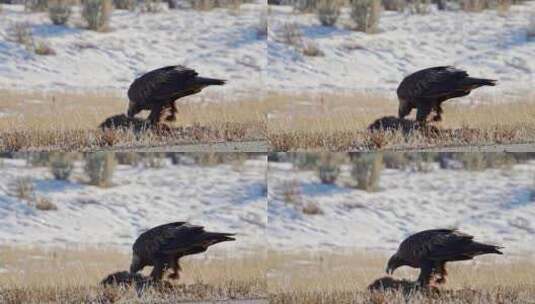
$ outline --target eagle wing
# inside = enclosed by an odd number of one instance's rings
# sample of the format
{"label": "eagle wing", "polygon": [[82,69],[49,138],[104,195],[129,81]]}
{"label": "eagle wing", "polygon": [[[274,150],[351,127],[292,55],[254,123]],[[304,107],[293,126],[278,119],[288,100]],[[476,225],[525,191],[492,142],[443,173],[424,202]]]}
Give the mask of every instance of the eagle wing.
{"label": "eagle wing", "polygon": [[206,232],[202,226],[191,225],[185,222],[176,222],[155,227],[141,234],[134,244],[133,248],[135,253],[148,257],[152,260],[153,257],[169,255],[187,255],[206,251],[208,247],[214,244],[225,241],[230,241],[234,240],[232,233]]}
{"label": "eagle wing", "polygon": [[426,69],[416,72],[406,77],[400,84],[397,91],[399,97],[406,100],[425,99],[446,97],[460,89],[458,87],[460,81],[468,76],[468,72],[449,66],[441,66]]}
{"label": "eagle wing", "polygon": [[411,236],[402,242],[398,251],[403,258],[418,263],[424,260],[446,260],[451,256],[456,256],[462,253],[463,248],[473,241],[473,236],[461,232],[453,229],[434,229],[420,232]]}
{"label": "eagle wing", "polygon": [[235,235],[231,233],[208,232],[204,230],[204,227],[186,224],[173,230],[170,235],[162,245],[161,249],[162,253],[171,254],[179,253],[181,255],[187,255],[206,251],[208,247],[214,244],[225,241],[231,241],[235,239],[231,236]]}
{"label": "eagle wing", "polygon": [[138,237],[134,243],[133,248],[134,253],[151,261],[153,257],[160,253],[161,248],[166,238],[169,238],[170,234],[169,232],[179,227],[188,224],[185,222],[174,222],[154,227],[144,232]]}
{"label": "eagle wing", "polygon": [[151,101],[171,100],[180,91],[181,87],[187,85],[188,82],[191,82],[199,75],[195,70],[179,65],[174,66],[169,66],[157,69],[149,72],[136,79],[131,85],[128,91],[128,95],[129,99],[141,105],[151,103]]}

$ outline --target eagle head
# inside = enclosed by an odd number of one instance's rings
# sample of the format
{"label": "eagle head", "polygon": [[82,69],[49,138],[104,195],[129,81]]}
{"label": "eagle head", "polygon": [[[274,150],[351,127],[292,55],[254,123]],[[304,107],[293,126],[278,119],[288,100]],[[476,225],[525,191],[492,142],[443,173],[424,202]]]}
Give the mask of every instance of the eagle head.
{"label": "eagle head", "polygon": [[137,272],[143,268],[142,261],[141,263],[141,258],[136,254],[134,252],[132,259],[132,261],[130,267],[130,273],[133,274],[137,273]]}
{"label": "eagle head", "polygon": [[391,275],[392,274],[393,274],[396,269],[401,266],[405,265],[405,262],[399,257],[397,253],[390,258],[387,264],[386,273]]}
{"label": "eagle head", "polygon": [[141,110],[137,104],[137,103],[134,102],[130,100],[128,106],[127,112],[127,116],[131,118],[135,116],[135,115],[141,111]]}
{"label": "eagle head", "polygon": [[400,98],[399,97],[399,102],[398,117],[401,119],[407,116],[411,112],[412,108],[410,104],[407,100]]}

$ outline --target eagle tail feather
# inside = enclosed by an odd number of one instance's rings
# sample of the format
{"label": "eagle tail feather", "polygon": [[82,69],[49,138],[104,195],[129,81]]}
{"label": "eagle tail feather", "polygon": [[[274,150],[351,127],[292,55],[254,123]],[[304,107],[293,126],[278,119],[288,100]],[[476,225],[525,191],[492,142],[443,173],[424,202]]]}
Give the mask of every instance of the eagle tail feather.
{"label": "eagle tail feather", "polygon": [[234,241],[236,239],[232,236],[236,235],[232,233],[226,233],[210,232],[206,232],[204,236],[205,240],[206,239],[214,240],[218,242],[230,241]]}
{"label": "eagle tail feather", "polygon": [[475,242],[474,245],[475,249],[480,252],[482,252],[486,254],[493,254],[504,255],[502,254],[504,253],[499,250],[504,248],[503,247],[494,245],[491,245],[480,243]]}
{"label": "eagle tail feather", "polygon": [[465,84],[471,86],[495,86],[497,82],[497,80],[490,79],[476,78],[469,77],[464,80],[464,82]]}
{"label": "eagle tail feather", "polygon": [[204,86],[215,85],[224,85],[226,82],[226,80],[213,78],[197,77],[196,76],[195,81],[196,83]]}

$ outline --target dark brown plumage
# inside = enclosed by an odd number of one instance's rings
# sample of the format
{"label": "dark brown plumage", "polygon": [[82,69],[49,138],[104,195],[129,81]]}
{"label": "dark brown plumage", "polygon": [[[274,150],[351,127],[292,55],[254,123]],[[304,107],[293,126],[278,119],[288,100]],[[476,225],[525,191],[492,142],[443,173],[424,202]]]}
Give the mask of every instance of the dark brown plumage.
{"label": "dark brown plumage", "polygon": [[127,271],[120,271],[107,275],[100,283],[101,285],[108,286],[129,286],[139,282],[143,282],[147,280],[143,275],[139,274],[132,274]]}
{"label": "dark brown plumage", "polygon": [[109,117],[100,124],[99,127],[102,131],[115,130],[124,130],[122,131],[130,130],[134,133],[142,133],[149,130],[159,135],[168,135],[172,133],[173,129],[165,124],[151,124],[150,121],[134,117],[129,117],[124,114],[120,114]]}
{"label": "dark brown plumage", "polygon": [[421,272],[418,281],[422,287],[427,287],[431,282],[434,277],[438,276],[436,283],[444,283],[446,279],[447,273],[445,267],[446,262],[456,261],[469,260],[479,255],[494,253],[495,254],[502,254],[499,246],[485,244],[474,241],[473,236],[466,234],[454,229],[434,229],[420,232],[410,236],[401,243],[396,253],[389,259],[386,271],[391,275],[399,266],[409,266],[415,268],[420,268]]}
{"label": "dark brown plumage", "polygon": [[133,117],[129,117],[123,114],[119,114],[121,115],[116,115],[109,117],[100,124],[99,128],[103,130],[110,129],[130,129],[137,133],[142,132],[146,130],[152,128],[147,121],[137,118]]}
{"label": "dark brown plumage", "polygon": [[151,275],[152,279],[156,281],[161,280],[166,269],[171,268],[174,272],[168,276],[174,279],[178,279],[180,270],[179,259],[184,256],[194,254],[205,252],[209,246],[213,245],[220,242],[235,240],[232,233],[226,233],[208,232],[201,226],[192,225],[185,222],[175,222],[154,227],[143,233],[138,237],[133,246],[133,253],[132,262],[130,268],[130,273],[136,273],[146,266],[154,266]]}
{"label": "dark brown plumage", "polygon": [[473,89],[483,86],[494,86],[497,80],[474,78],[469,76],[467,72],[451,66],[442,66],[424,69],[416,72],[404,78],[397,89],[397,93],[399,101],[399,118],[403,118],[407,116],[413,108],[417,108],[417,121],[424,124],[431,111],[435,111],[436,115],[433,118],[434,121],[440,121],[442,112],[441,103],[449,99],[469,95]]}
{"label": "dark brown plumage", "polygon": [[388,293],[386,292],[400,293],[404,296],[410,296],[416,293],[422,293],[428,296],[435,295],[439,295],[440,291],[437,287],[431,286],[426,288],[422,288],[418,282],[403,279],[401,280],[386,276],[381,278],[377,279],[368,286],[368,290],[372,293]]}
{"label": "dark brown plumage", "polygon": [[368,290],[372,292],[376,292],[395,291],[401,290],[402,292],[407,294],[413,291],[418,290],[420,286],[416,283],[412,281],[404,280],[400,280],[390,277],[384,277],[377,279],[368,286]]}
{"label": "dark brown plumage", "polygon": [[418,125],[414,121],[393,116],[386,116],[376,120],[368,126],[368,131],[393,131],[400,130],[404,133],[409,133],[414,130],[418,128]]}
{"label": "dark brown plumage", "polygon": [[137,292],[138,296],[141,296],[143,292],[149,288],[154,288],[161,292],[167,291],[171,291],[173,287],[169,282],[165,281],[154,281],[151,277],[147,277],[137,273],[133,274],[127,271],[120,271],[107,275],[99,284],[106,287],[118,287],[125,288],[134,287]]}
{"label": "dark brown plumage", "polygon": [[180,98],[190,95],[198,93],[204,88],[211,85],[223,85],[226,80],[199,77],[197,71],[179,65],[168,66],[151,71],[136,79],[130,86],[128,90],[129,105],[127,113],[128,117],[133,117],[142,110],[150,110],[149,121],[154,124],[159,123],[161,119],[163,112],[168,112],[165,120],[170,121],[175,120],[177,111],[175,101]]}
{"label": "dark brown plumage", "polygon": [[370,132],[393,132],[400,131],[402,134],[407,135],[411,134],[416,131],[417,131],[426,136],[436,136],[440,135],[440,130],[436,127],[432,125],[424,125],[420,124],[415,121],[406,119],[399,118],[394,116],[386,116],[376,120],[367,127]]}

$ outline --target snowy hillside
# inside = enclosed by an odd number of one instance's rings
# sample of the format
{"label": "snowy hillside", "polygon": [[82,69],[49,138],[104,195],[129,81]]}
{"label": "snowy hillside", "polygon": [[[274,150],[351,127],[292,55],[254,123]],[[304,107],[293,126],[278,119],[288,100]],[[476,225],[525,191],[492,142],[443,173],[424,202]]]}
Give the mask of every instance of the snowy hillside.
{"label": "snowy hillside", "polygon": [[[371,193],[347,187],[321,184],[313,171],[296,171],[287,163],[270,163],[269,176],[268,231],[270,246],[279,250],[306,248],[310,249],[361,248],[376,250],[395,250],[403,238],[420,230],[444,227],[457,227],[487,242],[495,242],[504,246],[509,254],[535,253],[535,162],[522,165],[516,165],[511,171],[491,169],[480,172],[475,172],[438,169],[425,173],[387,169],[383,170],[380,181],[380,191]],[[315,202],[322,210],[324,214],[306,215],[292,206],[283,202],[285,187],[293,182],[299,185],[300,199],[304,202]],[[350,178],[346,170],[344,178]]]}
{"label": "snowy hillside", "polygon": [[[367,34],[346,29],[349,18],[347,9],[340,17],[336,27],[322,27],[315,14],[295,14],[289,6],[271,8],[269,23],[268,56],[269,64],[267,70],[270,89],[276,90],[299,91],[310,90],[327,92],[360,91],[388,91],[391,95],[403,77],[422,68],[440,65],[453,65],[467,70],[471,75],[499,79],[499,86],[478,91],[471,98],[476,99],[483,94],[492,95],[498,92],[521,94],[535,86],[535,41],[526,37],[531,18],[535,18],[535,2],[530,1],[522,5],[512,6],[509,12],[503,16],[491,9],[478,13],[469,13],[461,11],[433,11],[426,15],[420,15],[387,11],[381,12],[378,34]],[[314,43],[324,55],[313,57],[304,56],[296,47],[283,43],[287,24],[296,24],[300,30],[303,43]]]}
{"label": "snowy hillside", "polygon": [[[205,98],[232,99],[238,94],[247,94],[261,87],[263,69],[266,63],[265,39],[257,35],[261,15],[265,13],[265,5],[257,4],[241,5],[241,10],[219,9],[201,12],[188,9],[167,10],[157,13],[141,13],[115,9],[111,18],[111,31],[103,33],[86,30],[76,24],[83,24],[78,9],[74,11],[67,27],[52,25],[47,13],[25,13],[22,5],[3,5],[3,11],[0,15],[0,88],[42,90],[67,90],[112,91],[126,95],[126,89],[135,77],[146,71],[167,65],[182,64],[195,69],[203,76],[224,78],[229,80],[227,85],[202,94]],[[12,41],[12,29],[17,22],[30,24],[34,40],[47,42],[57,54],[49,56],[40,56],[27,51],[24,46]]]}
{"label": "snowy hillside", "polygon": [[[13,160],[3,159],[0,171],[0,245],[100,245],[117,247],[128,250],[135,239],[142,231],[153,226],[173,221],[188,221],[216,231],[237,232],[237,241],[220,244],[218,248],[254,250],[265,247],[266,204],[265,193],[265,160],[248,160],[243,166],[223,165],[212,167],[199,167],[195,165],[169,165],[159,169],[125,166],[117,166],[113,180],[114,186],[107,188],[100,188],[76,181],[84,177],[82,168],[78,166],[71,177],[71,182],[55,181],[46,167],[28,167],[23,160]],[[58,210],[42,211],[28,206],[28,202],[12,197],[10,186],[20,177],[29,177],[33,178],[36,195],[47,198],[57,206]]]}

